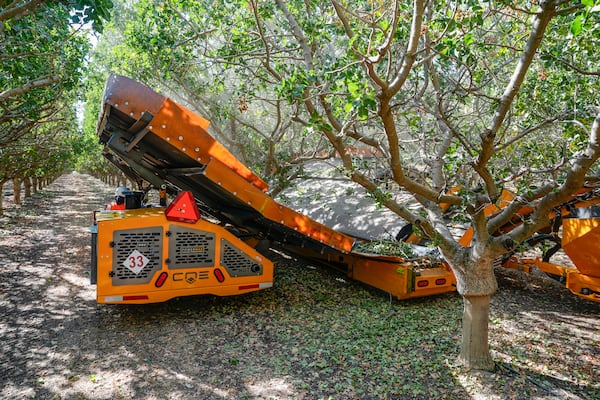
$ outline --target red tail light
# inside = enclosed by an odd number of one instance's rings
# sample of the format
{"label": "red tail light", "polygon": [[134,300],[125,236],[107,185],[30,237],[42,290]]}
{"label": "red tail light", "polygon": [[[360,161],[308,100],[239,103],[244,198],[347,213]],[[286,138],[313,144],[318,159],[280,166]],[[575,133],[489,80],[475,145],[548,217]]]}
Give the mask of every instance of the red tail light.
{"label": "red tail light", "polygon": [[420,287],[427,287],[429,285],[429,281],[425,280],[421,280],[417,282],[417,286]]}
{"label": "red tail light", "polygon": [[123,301],[127,301],[144,300],[148,300],[149,297],[146,295],[132,295],[128,296],[123,296]]}
{"label": "red tail light", "polygon": [[446,284],[446,279],[444,278],[438,278],[437,280],[436,278],[435,284],[439,286],[442,285]]}
{"label": "red tail light", "polygon": [[216,278],[219,283],[222,283],[225,279],[223,272],[219,269],[217,267],[214,271],[214,274]]}
{"label": "red tail light", "polygon": [[250,284],[252,285],[247,285],[239,286],[239,290],[257,289],[260,288],[259,284]]}
{"label": "red tail light", "polygon": [[168,273],[166,272],[162,272],[158,277],[156,281],[155,282],[155,286],[158,288],[162,287],[168,277]]}

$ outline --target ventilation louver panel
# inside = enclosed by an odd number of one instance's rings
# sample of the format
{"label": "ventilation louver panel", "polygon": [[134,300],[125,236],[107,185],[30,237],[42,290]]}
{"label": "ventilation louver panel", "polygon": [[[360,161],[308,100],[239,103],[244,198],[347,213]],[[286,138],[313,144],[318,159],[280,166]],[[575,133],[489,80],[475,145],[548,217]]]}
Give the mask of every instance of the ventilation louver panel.
{"label": "ventilation louver panel", "polygon": [[225,239],[221,239],[221,252],[220,263],[227,271],[229,275],[233,277],[250,276],[262,275],[263,271],[262,265],[242,251]]}
{"label": "ventilation louver panel", "polygon": [[169,229],[170,234],[169,239],[169,269],[193,268],[202,267],[210,267],[214,266],[215,258],[215,233],[173,225]]}
{"label": "ventilation louver panel", "polygon": [[113,269],[111,273],[112,277],[113,285],[147,284],[151,280],[157,270],[161,269],[162,261],[162,251],[163,231],[162,227],[152,227],[137,229],[115,231],[113,235],[114,248],[113,249]]}

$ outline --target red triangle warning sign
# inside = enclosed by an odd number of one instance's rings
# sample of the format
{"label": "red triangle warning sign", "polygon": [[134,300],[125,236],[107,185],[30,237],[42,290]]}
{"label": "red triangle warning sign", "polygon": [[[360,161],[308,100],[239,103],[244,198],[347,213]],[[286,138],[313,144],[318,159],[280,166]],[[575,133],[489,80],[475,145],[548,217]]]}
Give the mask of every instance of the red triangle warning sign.
{"label": "red triangle warning sign", "polygon": [[196,223],[200,218],[200,214],[194,198],[191,192],[187,191],[183,191],[176,197],[166,209],[165,213],[167,220],[190,223]]}

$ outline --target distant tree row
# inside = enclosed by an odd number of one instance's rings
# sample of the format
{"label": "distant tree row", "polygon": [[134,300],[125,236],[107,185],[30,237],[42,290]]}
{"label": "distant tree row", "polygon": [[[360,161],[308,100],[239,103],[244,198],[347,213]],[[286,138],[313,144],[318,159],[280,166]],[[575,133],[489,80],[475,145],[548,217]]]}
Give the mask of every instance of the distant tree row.
{"label": "distant tree row", "polygon": [[42,1],[6,1],[0,8],[0,213],[2,209],[1,196],[3,184],[14,178],[15,202],[19,203],[22,182],[27,196],[31,188],[38,188],[66,170],[76,167],[90,151],[97,151],[86,142],[82,145],[77,112],[78,98],[84,76],[86,57],[91,47],[87,33],[92,29],[100,32],[103,22],[109,18],[110,0]]}

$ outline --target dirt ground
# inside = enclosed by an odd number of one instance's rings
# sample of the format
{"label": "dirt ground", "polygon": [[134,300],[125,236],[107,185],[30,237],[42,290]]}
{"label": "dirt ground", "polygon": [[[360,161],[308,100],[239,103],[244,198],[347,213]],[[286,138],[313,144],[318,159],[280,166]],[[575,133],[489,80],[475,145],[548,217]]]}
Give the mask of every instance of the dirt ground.
{"label": "dirt ground", "polygon": [[498,273],[500,289],[493,299],[489,341],[498,366],[494,373],[465,374],[453,361],[458,352],[462,303],[456,294],[403,302],[391,300],[386,295],[349,281],[336,273],[273,254],[276,267],[274,288],[238,297],[190,297],[159,304],[139,306],[98,305],[95,301],[95,287],[89,284],[91,212],[110,200],[113,189],[90,177],[74,173],[65,175],[18,207],[5,200],[6,212],[0,219],[0,399],[467,399],[600,399],[600,304],[582,301],[545,278],[527,277],[508,271]]}

